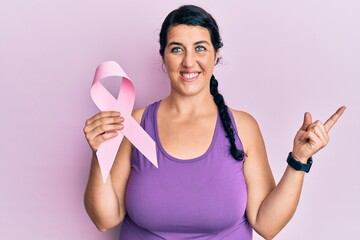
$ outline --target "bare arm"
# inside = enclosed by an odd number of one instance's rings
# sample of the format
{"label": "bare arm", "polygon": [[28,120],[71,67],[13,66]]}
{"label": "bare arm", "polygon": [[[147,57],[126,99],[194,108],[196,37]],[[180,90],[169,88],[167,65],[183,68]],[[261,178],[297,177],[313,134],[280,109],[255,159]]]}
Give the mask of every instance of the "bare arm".
{"label": "bare arm", "polygon": [[111,228],[117,226],[124,218],[126,211],[124,198],[127,181],[130,174],[130,161],[131,145],[126,138],[124,138],[109,176],[106,182],[104,184],[101,174],[99,165],[95,153],[93,155],[89,177],[84,197],[85,207],[91,219],[100,231],[106,231]]}
{"label": "bare arm", "polygon": [[[248,189],[248,194],[247,217],[254,230],[266,239],[271,239],[277,235],[280,231],[288,222],[294,214],[300,198],[305,172],[297,171],[288,166],[287,167],[279,183],[275,186],[274,180],[268,162],[264,142],[262,138],[261,133],[255,119],[245,114],[246,118],[238,118],[237,125],[243,140],[247,156],[244,167],[244,171]],[[337,120],[342,114],[345,108],[341,108],[324,124],[318,121],[312,122],[311,115],[306,113],[304,119],[304,123],[296,135],[294,141],[293,156],[300,161],[304,162],[328,143],[329,139],[327,133]]]}
{"label": "bare arm", "polygon": [[[84,197],[84,204],[89,216],[100,231],[105,231],[119,224],[123,219],[126,213],[125,200],[125,191],[131,168],[130,160],[132,148],[132,145],[125,136],[120,146],[109,176],[106,182],[103,182],[98,161],[96,157],[96,151],[102,142],[110,138],[117,136],[117,130],[124,128],[122,127],[123,120],[118,113],[112,112],[102,112],[87,120],[84,132],[91,148],[93,150],[93,154],[89,177]],[[138,111],[133,114],[134,118],[139,121],[141,118],[143,111]]]}

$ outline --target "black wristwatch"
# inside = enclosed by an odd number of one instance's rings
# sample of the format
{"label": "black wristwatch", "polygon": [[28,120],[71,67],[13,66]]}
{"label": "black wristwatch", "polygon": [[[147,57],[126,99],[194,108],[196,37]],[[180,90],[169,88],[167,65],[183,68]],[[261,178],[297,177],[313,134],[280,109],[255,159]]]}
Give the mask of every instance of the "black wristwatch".
{"label": "black wristwatch", "polygon": [[287,163],[294,169],[298,171],[303,171],[307,173],[309,172],[313,161],[312,162],[312,157],[311,157],[308,159],[306,164],[303,163],[297,160],[292,156],[292,152],[290,152],[287,159]]}

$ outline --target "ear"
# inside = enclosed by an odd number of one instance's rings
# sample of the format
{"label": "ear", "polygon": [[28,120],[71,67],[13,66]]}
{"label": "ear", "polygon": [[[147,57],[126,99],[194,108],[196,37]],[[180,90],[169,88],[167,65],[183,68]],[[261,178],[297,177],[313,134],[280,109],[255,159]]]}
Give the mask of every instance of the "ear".
{"label": "ear", "polygon": [[215,53],[215,64],[213,65],[217,65],[220,57],[220,49],[218,49]]}
{"label": "ear", "polygon": [[164,57],[165,56],[161,55],[161,52],[159,48],[159,55],[160,55],[163,62],[164,64]]}
{"label": "ear", "polygon": [[162,65],[161,66],[164,73],[167,73],[166,64],[164,59],[162,56]]}

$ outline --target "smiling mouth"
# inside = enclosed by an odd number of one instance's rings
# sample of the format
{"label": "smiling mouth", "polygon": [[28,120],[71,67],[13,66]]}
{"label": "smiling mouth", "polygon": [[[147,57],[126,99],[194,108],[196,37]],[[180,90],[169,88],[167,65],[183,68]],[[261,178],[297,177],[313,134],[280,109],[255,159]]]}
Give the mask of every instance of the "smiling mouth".
{"label": "smiling mouth", "polygon": [[182,79],[189,81],[197,79],[195,78],[201,73],[197,72],[195,74],[195,72],[191,73],[180,73],[180,75],[184,78]]}

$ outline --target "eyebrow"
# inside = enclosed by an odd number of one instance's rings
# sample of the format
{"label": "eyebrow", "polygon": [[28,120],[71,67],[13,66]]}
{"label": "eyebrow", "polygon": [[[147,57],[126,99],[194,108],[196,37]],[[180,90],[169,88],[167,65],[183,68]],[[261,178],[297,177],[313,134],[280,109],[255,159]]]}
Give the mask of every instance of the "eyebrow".
{"label": "eyebrow", "polygon": [[170,42],[168,45],[168,46],[173,45],[182,45],[180,46],[184,45],[178,42]]}
{"label": "eyebrow", "polygon": [[200,41],[199,41],[195,43],[195,45],[202,44],[206,44],[210,45],[210,43],[208,41],[204,40]]}
{"label": "eyebrow", "polygon": [[[211,45],[210,44],[209,42],[205,40],[200,40],[202,41],[195,42],[194,45],[205,44]],[[167,45],[169,46],[174,45],[178,45],[183,46],[183,45],[182,43],[173,41],[174,42],[171,42]]]}

